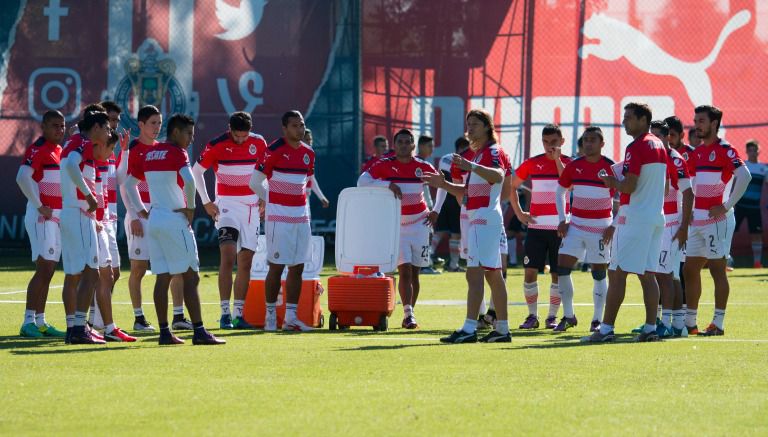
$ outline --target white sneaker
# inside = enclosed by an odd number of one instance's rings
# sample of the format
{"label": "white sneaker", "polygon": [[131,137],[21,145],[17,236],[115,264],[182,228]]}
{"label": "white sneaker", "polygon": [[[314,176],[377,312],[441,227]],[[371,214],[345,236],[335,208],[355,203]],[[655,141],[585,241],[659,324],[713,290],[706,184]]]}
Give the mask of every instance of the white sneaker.
{"label": "white sneaker", "polygon": [[308,326],[301,321],[297,318],[289,322],[287,320],[283,323],[282,330],[285,331],[307,332],[313,330],[313,328]]}
{"label": "white sneaker", "polygon": [[265,320],[264,331],[271,332],[275,332],[277,329],[277,319],[276,314],[273,313],[271,316],[268,314],[265,316]]}

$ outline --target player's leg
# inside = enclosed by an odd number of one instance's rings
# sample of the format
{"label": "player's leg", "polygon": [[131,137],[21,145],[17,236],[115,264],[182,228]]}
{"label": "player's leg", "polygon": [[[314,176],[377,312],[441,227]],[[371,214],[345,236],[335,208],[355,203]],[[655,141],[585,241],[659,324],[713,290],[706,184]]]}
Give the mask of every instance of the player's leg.
{"label": "player's leg", "polygon": [[218,236],[220,256],[220,261],[218,281],[218,286],[221,310],[220,327],[224,329],[232,329],[232,318],[230,308],[230,299],[232,294],[233,282],[232,275],[237,255],[237,241],[239,232],[235,229],[231,227],[222,227],[218,229]]}
{"label": "player's leg", "polygon": [[[45,320],[45,309],[51,281],[57,265],[61,257],[61,236],[59,223],[55,220],[47,220],[33,224],[38,238],[30,238],[30,242],[35,241],[38,245],[37,249],[32,252],[37,254],[35,275],[38,289],[35,295],[36,301],[33,302],[34,316],[34,321],[38,331],[45,336],[61,338],[66,336],[65,332],[59,331]],[[54,217],[59,218],[60,212],[55,212]]]}
{"label": "player's leg", "polygon": [[608,264],[598,264],[594,263],[591,265],[592,269],[591,273],[593,280],[593,316],[589,331],[594,332],[598,330],[602,319],[608,287],[607,272]]}
{"label": "player's leg", "polygon": [[45,298],[47,294],[44,290],[47,290],[56,268],[56,262],[44,260],[40,255],[36,262],[36,269],[28,285],[27,290],[24,320],[20,330],[20,335],[24,337],[30,337],[35,338],[44,336],[36,324],[36,314],[42,309],[41,314],[44,314]]}
{"label": "player's leg", "polygon": [[250,282],[250,273],[254,251],[249,249],[243,248],[237,254],[237,270],[234,283],[234,310],[233,327],[237,329],[253,329],[254,327],[246,322],[244,318],[244,308]]}
{"label": "player's leg", "polygon": [[711,276],[714,282],[715,307],[714,311],[714,315],[711,323],[701,335],[710,336],[724,334],[724,320],[727,303],[730,291],[730,287],[726,271],[727,262],[725,258],[719,259],[709,259],[707,265]]}
{"label": "player's leg", "polygon": [[565,332],[568,328],[576,326],[578,322],[575,315],[574,306],[574,288],[571,273],[573,268],[578,261],[577,257],[561,251],[558,256],[557,265],[557,270],[559,289],[563,306],[563,317],[553,330],[555,332]]}
{"label": "player's leg", "polygon": [[302,276],[304,265],[303,263],[289,266],[286,278],[286,309],[285,318],[282,329],[285,331],[308,331],[312,329],[299,320],[297,314],[297,309],[302,287]]}
{"label": "player's leg", "polygon": [[172,328],[175,330],[193,330],[193,323],[185,317],[184,312],[185,294],[184,290],[185,288],[183,275],[179,274],[172,275],[170,284],[171,298],[173,305],[173,311]]}
{"label": "player's leg", "polygon": [[171,276],[168,272],[162,273],[155,272],[156,276],[153,294],[153,299],[155,306],[160,333],[159,342],[160,345],[167,345],[182,344],[184,341],[172,334],[171,327],[168,322],[168,293],[171,280]]}
{"label": "player's leg", "polygon": [[557,265],[559,249],[562,240],[557,236],[557,231],[546,231],[545,237],[547,256],[547,263],[550,267],[551,284],[550,287],[550,302],[548,311],[548,315],[545,321],[545,327],[548,329],[554,329],[557,325],[557,316],[561,303],[561,295],[559,287],[559,277],[557,269]]}
{"label": "player's leg", "polygon": [[762,268],[763,237],[762,226],[762,218],[760,208],[750,209],[747,218],[748,226],[748,230],[750,234],[752,254],[753,254],[753,268]]}
{"label": "player's leg", "polygon": [[147,321],[142,309],[142,295],[141,284],[149,265],[147,260],[130,259],[130,269],[128,281],[129,294],[135,318],[133,327],[134,331],[154,332],[154,327]]}
{"label": "player's leg", "polygon": [[413,316],[413,309],[412,305],[413,291],[412,281],[413,281],[413,267],[409,262],[398,265],[399,279],[398,288],[400,299],[403,305],[404,316],[401,326],[406,329],[414,329],[417,327],[415,321],[412,324],[411,319]]}
{"label": "player's leg", "polygon": [[524,245],[525,255],[523,260],[524,270],[524,277],[523,290],[528,309],[528,315],[524,321],[519,327],[521,329],[535,329],[539,327],[538,313],[537,309],[538,303],[539,289],[537,281],[538,272],[543,272],[546,262],[547,246],[540,229],[529,229],[525,239]]}

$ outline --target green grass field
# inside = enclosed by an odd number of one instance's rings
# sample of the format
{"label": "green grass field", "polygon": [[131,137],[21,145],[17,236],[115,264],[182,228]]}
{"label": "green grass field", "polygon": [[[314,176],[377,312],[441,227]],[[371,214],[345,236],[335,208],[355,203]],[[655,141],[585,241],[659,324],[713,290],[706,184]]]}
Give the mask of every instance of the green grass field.
{"label": "green grass field", "polygon": [[[760,323],[768,305],[768,270],[738,269],[731,273],[731,297],[726,318],[726,336],[712,339],[692,338],[645,344],[631,344],[630,329],[642,321],[640,284],[634,278],[616,327],[621,341],[605,345],[580,345],[577,338],[587,334],[591,311],[591,276],[575,272],[577,312],[582,324],[564,334],[513,331],[512,344],[441,345],[437,340],[463,322],[463,305],[417,305],[420,329],[414,332],[399,328],[403,308],[397,307],[385,334],[362,328],[341,333],[324,330],[303,334],[292,334],[212,330],[229,342],[223,347],[158,346],[154,335],[129,345],[112,343],[104,347],[65,346],[62,341],[21,339],[17,336],[23,313],[24,289],[32,273],[23,260],[6,259],[0,280],[0,435],[83,435],[91,432],[112,435],[264,435],[277,433],[291,435],[430,435],[617,434],[624,431],[636,435],[768,435],[768,379],[765,374],[768,357],[768,335]],[[422,277],[421,300],[464,300],[465,284],[461,273]],[[201,291],[206,325],[216,329],[219,310],[215,270],[202,271]],[[517,326],[526,314],[521,291],[522,270],[510,270],[509,280],[511,325]],[[127,329],[133,326],[125,277],[118,282],[114,296],[116,321]],[[62,329],[64,325],[60,291],[63,275],[57,272],[50,295],[46,318]],[[712,284],[706,280],[698,324],[706,326],[713,310]],[[152,276],[144,280],[145,310],[151,322],[156,319],[151,301]],[[324,284],[332,271],[324,271]]]}

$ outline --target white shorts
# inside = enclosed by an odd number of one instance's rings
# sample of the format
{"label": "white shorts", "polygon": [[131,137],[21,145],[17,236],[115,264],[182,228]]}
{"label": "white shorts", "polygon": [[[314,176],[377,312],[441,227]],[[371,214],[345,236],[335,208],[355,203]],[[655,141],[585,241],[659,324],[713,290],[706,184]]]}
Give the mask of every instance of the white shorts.
{"label": "white shorts", "polygon": [[98,268],[112,268],[112,263],[111,254],[109,248],[109,237],[107,228],[110,226],[109,223],[102,223],[102,227],[101,231],[97,231],[98,255]]}
{"label": "white shorts", "polygon": [[568,229],[566,235],[562,240],[559,248],[558,253],[562,255],[569,255],[589,264],[608,264],[611,260],[611,246],[607,247],[603,244],[602,237],[602,233],[590,232],[571,225]]}
{"label": "white shorts", "polygon": [[131,222],[136,218],[128,213],[125,217],[124,224],[128,248],[128,255],[131,260],[149,261],[150,257],[149,249],[148,224],[146,219],[139,218],[143,228],[143,237],[137,237],[132,235],[131,230]]}
{"label": "white shorts", "polygon": [[496,269],[501,268],[501,256],[499,240],[500,235],[503,231],[503,222],[500,211],[484,211],[474,214],[469,221],[467,232],[467,267],[483,267],[491,269]]}
{"label": "white shorts", "polygon": [[30,245],[32,253],[32,260],[35,261],[40,257],[48,261],[53,261],[58,263],[61,257],[61,234],[59,221],[60,221],[61,210],[53,210],[53,220],[43,220],[42,216],[36,212],[27,214],[30,216],[29,224],[25,216],[25,225],[30,241]]}
{"label": "white shorts", "polygon": [[105,226],[107,232],[108,240],[109,252],[111,260],[111,267],[116,268],[120,268],[120,258],[119,249],[117,243],[117,221],[110,221]]}
{"label": "white shorts", "polygon": [[410,264],[417,267],[426,267],[431,265],[429,250],[430,250],[430,227],[422,223],[416,223],[405,226],[401,226],[398,262],[398,266],[404,264]]}
{"label": "white shorts", "polygon": [[466,211],[462,207],[460,215],[460,258],[467,259],[468,255],[468,237],[469,219]]}
{"label": "white shorts", "polygon": [[291,223],[267,221],[265,227],[267,259],[269,263],[291,266],[310,262],[312,257],[311,244],[311,228],[309,222],[301,223]]}
{"label": "white shorts", "polygon": [[728,256],[730,251],[731,241],[734,232],[735,222],[733,215],[727,215],[725,220],[720,221],[702,226],[691,226],[689,229],[689,234],[686,246],[686,257],[700,257],[710,259],[720,259]]}
{"label": "white shorts", "polygon": [[79,208],[63,208],[61,214],[61,240],[63,265],[65,274],[76,275],[82,273],[86,266],[98,270],[98,245],[95,219],[88,216]]}
{"label": "white shorts", "polygon": [[508,255],[508,242],[506,232],[502,225],[502,230],[500,238],[501,238],[500,243],[500,251],[501,255]]}
{"label": "white shorts", "polygon": [[257,204],[246,204],[239,201],[227,198],[218,198],[215,202],[219,209],[219,214],[218,219],[215,223],[216,228],[230,227],[236,229],[239,233],[237,244],[238,250],[245,249],[256,251],[259,232],[260,220],[258,206]]}
{"label": "white shorts", "polygon": [[611,259],[609,269],[614,270],[620,268],[624,271],[641,275],[648,271],[653,272],[657,268],[664,226],[644,223],[628,224],[618,225],[614,237],[614,244],[612,248]]}
{"label": "white shorts", "polygon": [[181,274],[190,269],[199,271],[199,263],[195,237],[187,219],[183,214],[163,209],[153,208],[148,221],[146,239],[149,243],[149,252],[152,271],[156,274]]}
{"label": "white shorts", "polygon": [[658,273],[668,274],[672,273],[675,279],[680,279],[680,264],[683,252],[683,251],[679,246],[678,241],[672,241],[672,239],[679,228],[679,224],[674,226],[665,227],[663,232],[657,266],[654,271]]}

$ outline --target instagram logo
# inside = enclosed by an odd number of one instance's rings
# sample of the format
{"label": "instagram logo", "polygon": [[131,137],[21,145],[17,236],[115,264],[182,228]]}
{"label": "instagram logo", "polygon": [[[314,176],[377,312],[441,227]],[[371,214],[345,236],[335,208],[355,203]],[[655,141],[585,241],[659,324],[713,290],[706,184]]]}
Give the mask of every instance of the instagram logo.
{"label": "instagram logo", "polygon": [[80,114],[82,86],[79,72],[69,68],[45,67],[36,70],[31,74],[28,83],[28,109],[31,116],[37,120],[42,120],[42,114],[48,110],[59,110],[64,114],[67,121],[75,120]]}

